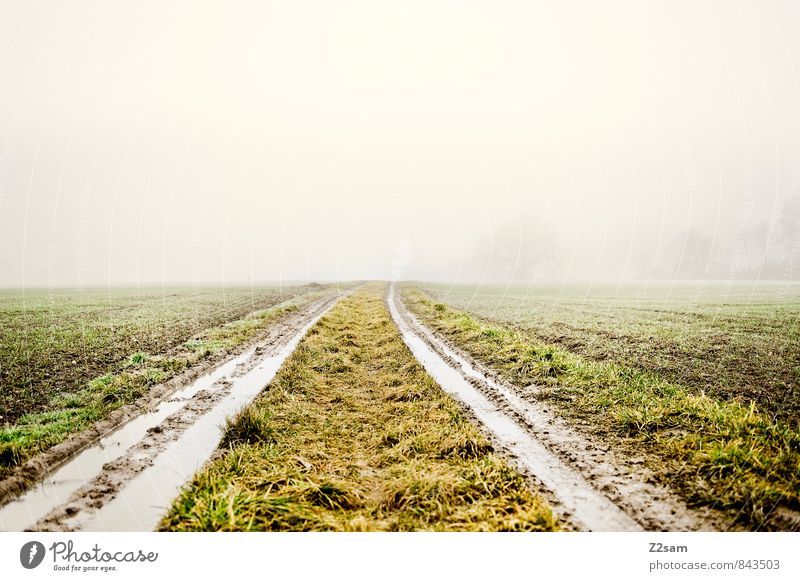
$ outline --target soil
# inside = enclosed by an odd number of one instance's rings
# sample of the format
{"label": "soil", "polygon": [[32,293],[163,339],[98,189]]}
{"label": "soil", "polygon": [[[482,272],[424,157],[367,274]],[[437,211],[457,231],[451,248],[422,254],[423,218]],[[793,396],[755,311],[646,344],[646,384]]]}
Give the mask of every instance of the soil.
{"label": "soil", "polygon": [[[271,326],[267,336],[234,357],[227,356],[226,361],[209,362],[153,389],[145,398],[117,410],[107,419],[21,466],[17,473],[0,483],[0,499],[7,503],[26,489],[31,482],[46,476],[42,485],[0,509],[0,525],[7,530],[80,530],[91,514],[118,496],[124,495],[126,486],[137,476],[151,469],[160,455],[183,434],[230,395],[238,383],[259,365],[296,344],[311,322],[315,321],[337,302],[338,296],[328,295],[280,318]],[[113,454],[116,458],[102,465],[99,474],[88,474],[64,502],[59,502],[50,495],[36,493],[47,488],[60,486],[58,480],[50,482],[62,466],[67,472],[71,463],[76,465],[78,475],[87,472],[79,466],[82,457],[98,456],[114,433],[122,433],[124,425],[145,421],[148,415],[157,416],[159,406],[177,410],[127,443],[128,448]],[[221,369],[227,365],[233,368],[208,386],[193,390],[193,383],[199,383],[211,368]],[[21,524],[31,514],[36,514],[37,503],[56,503],[46,507],[47,513],[33,522]],[[252,376],[250,389],[253,398],[267,383],[253,383]],[[196,458],[196,464],[202,464],[207,458]],[[220,425],[210,425],[211,432]],[[13,510],[24,506],[27,510]],[[280,363],[275,361],[275,372]]]}
{"label": "soil", "polygon": [[[690,508],[675,495],[657,483],[653,474],[644,467],[644,459],[620,454],[610,447],[590,440],[534,398],[536,386],[531,386],[523,393],[431,331],[403,306],[399,298],[390,288],[389,305],[405,338],[410,334],[423,341],[441,362],[454,370],[491,404],[497,414],[511,420],[527,435],[543,446],[561,466],[551,466],[548,459],[519,457],[519,447],[490,426],[482,426],[498,448],[506,453],[519,470],[527,474],[538,488],[547,487],[547,481],[561,483],[547,491],[556,513],[573,521],[574,528],[586,530],[610,530],[609,525],[622,525],[616,530],[626,530],[624,519],[604,523],[601,514],[588,513],[585,498],[599,494],[631,519],[634,525],[627,530],[677,531],[731,530],[735,528],[730,519],[714,510]],[[565,488],[562,480],[549,473],[552,467],[562,478],[571,479],[570,485]],[[466,405],[474,419],[478,415],[474,407]],[[576,496],[574,488],[585,489]],[[598,500],[597,511],[604,510]],[[582,513],[579,518],[575,518],[578,511]]]}

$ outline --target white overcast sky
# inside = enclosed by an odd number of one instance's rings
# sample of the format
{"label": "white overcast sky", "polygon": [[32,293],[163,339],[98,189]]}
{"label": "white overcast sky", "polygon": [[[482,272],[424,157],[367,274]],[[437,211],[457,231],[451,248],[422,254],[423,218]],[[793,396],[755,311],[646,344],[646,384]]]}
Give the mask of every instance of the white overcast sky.
{"label": "white overcast sky", "polygon": [[116,2],[0,1],[0,286],[77,286],[160,282],[227,283],[306,279],[419,278],[453,281],[478,278],[507,232],[544,232],[558,246],[565,277],[630,276],[643,256],[661,251],[677,232],[694,227],[723,242],[758,221],[775,222],[784,199],[800,189],[800,1],[452,1]]}

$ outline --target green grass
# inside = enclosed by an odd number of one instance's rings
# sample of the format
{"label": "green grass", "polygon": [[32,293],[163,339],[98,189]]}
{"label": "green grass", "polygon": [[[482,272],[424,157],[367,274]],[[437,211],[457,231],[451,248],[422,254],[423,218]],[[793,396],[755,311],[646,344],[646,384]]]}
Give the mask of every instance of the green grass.
{"label": "green grass", "polygon": [[[65,294],[52,304],[41,297],[39,303],[5,294],[0,318],[7,326],[2,327],[3,342],[0,357],[4,371],[2,378],[3,421],[0,425],[0,479],[15,466],[102,418],[115,409],[142,396],[153,386],[171,378],[193,365],[213,355],[226,352],[252,339],[267,329],[276,316],[297,308],[297,303],[316,294],[299,295],[299,288],[282,294],[274,289],[260,289],[252,296],[249,290],[179,291],[163,296],[151,294],[141,298],[130,292],[119,291],[110,299],[96,295],[82,296]],[[62,374],[63,366],[74,359],[76,371]]]}
{"label": "green grass", "polygon": [[643,366],[633,357],[627,365],[611,360],[598,360],[570,351],[559,345],[541,341],[531,332],[481,319],[471,313],[450,307],[418,290],[406,286],[402,291],[410,307],[428,325],[464,349],[478,360],[496,370],[528,396],[549,402],[563,415],[586,427],[592,434],[624,450],[645,454],[649,464],[661,480],[680,492],[690,503],[735,511],[738,519],[752,528],[771,528],[773,510],[777,505],[800,510],[800,433],[793,427],[759,411],[755,404],[721,400],[689,387],[673,382]]}
{"label": "green grass", "polygon": [[678,384],[697,394],[706,393],[722,400],[740,400],[747,404],[754,402],[762,413],[800,427],[800,284],[756,283],[677,283],[673,285],[632,285],[620,287],[538,286],[467,286],[421,285],[432,301],[468,312],[480,320],[514,329],[535,343],[549,344],[598,362],[611,362],[649,372],[669,382]]}
{"label": "green grass", "polygon": [[405,346],[383,303],[383,287],[374,285],[341,302],[313,328],[287,360],[265,392],[228,425],[222,445],[223,453],[197,474],[166,515],[160,528],[173,531],[304,530],[554,530],[554,518],[545,503],[528,489],[523,478],[492,452],[491,446],[416,361]]}

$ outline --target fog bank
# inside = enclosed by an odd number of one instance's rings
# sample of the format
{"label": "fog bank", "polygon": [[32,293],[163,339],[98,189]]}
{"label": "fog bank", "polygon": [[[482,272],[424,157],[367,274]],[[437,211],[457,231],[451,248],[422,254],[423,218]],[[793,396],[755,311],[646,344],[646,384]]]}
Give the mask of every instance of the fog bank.
{"label": "fog bank", "polygon": [[9,2],[0,9],[0,286],[71,286],[178,283],[233,284],[282,280],[419,279],[449,282],[730,278],[800,279],[800,107],[800,38],[796,35],[800,4],[791,1],[641,2],[414,1],[406,2],[63,2],[51,0],[39,3]]}

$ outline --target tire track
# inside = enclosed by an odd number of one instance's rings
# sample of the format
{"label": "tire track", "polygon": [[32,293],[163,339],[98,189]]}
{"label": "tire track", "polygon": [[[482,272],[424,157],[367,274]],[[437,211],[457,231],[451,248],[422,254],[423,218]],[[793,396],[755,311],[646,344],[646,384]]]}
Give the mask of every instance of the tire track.
{"label": "tire track", "polygon": [[169,398],[93,444],[49,475],[36,487],[0,509],[0,529],[54,531],[102,530],[129,531],[152,530],[181,488],[214,452],[222,436],[225,419],[242,408],[261,392],[312,325],[349,292],[317,300],[275,324],[267,338],[175,392]]}
{"label": "tire track", "polygon": [[388,307],[407,345],[427,371],[444,389],[464,405],[468,412],[485,428],[499,448],[511,456],[517,467],[547,489],[556,512],[580,529],[601,531],[682,530],[717,530],[726,526],[715,516],[704,511],[690,509],[669,491],[657,485],[642,470],[634,470],[616,461],[607,449],[592,444],[542,407],[520,397],[512,387],[492,377],[459,353],[428,329],[403,306],[392,284],[387,295]]}

